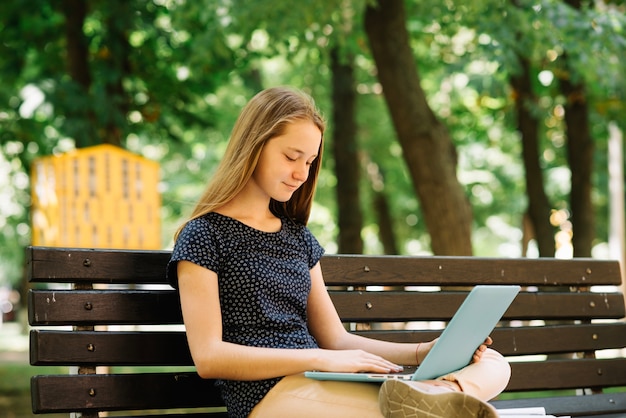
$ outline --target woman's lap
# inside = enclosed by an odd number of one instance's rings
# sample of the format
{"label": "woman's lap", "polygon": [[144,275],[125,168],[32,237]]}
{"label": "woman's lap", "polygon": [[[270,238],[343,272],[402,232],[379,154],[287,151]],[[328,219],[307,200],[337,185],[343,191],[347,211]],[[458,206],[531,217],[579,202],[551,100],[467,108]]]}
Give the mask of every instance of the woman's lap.
{"label": "woman's lap", "polygon": [[271,417],[276,418],[297,416],[302,417],[328,418],[341,417],[382,418],[377,398],[381,384],[331,381],[319,381],[307,378],[300,374],[286,377],[277,384],[255,408],[249,418],[258,418]]}
{"label": "woman's lap", "polygon": [[[351,382],[327,381],[320,381],[307,378],[302,374],[284,377],[252,411],[250,418],[262,418],[269,417],[276,418],[297,416],[304,418],[308,417],[325,418],[345,417],[382,418],[378,402],[380,384]],[[471,364],[463,369],[440,378],[442,380],[456,381],[464,392],[484,401],[489,400],[498,395],[507,386],[510,376],[510,364],[497,352],[488,348],[480,362]]]}

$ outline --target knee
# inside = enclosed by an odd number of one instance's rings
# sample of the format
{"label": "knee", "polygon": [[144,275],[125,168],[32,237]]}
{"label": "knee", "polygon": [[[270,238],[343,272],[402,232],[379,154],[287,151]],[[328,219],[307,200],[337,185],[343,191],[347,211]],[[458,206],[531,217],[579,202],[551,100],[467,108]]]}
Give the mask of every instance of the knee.
{"label": "knee", "polygon": [[509,383],[511,375],[511,367],[508,361],[498,352],[492,349],[488,348],[483,354],[481,361],[485,361],[489,363],[494,378],[494,382],[497,382],[500,387],[499,392],[503,391]]}

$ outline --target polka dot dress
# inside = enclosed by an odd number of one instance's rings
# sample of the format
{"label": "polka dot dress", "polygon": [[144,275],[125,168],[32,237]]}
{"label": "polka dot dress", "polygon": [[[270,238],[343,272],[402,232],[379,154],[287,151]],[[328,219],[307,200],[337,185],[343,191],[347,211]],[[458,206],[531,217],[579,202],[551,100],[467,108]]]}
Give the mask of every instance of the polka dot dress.
{"label": "polka dot dress", "polygon": [[[180,234],[168,265],[168,278],[173,286],[177,287],[176,265],[178,261],[187,260],[217,273],[223,325],[223,341],[249,346],[298,349],[317,348],[317,343],[307,329],[306,302],[311,287],[309,270],[318,262],[323,253],[323,249],[307,228],[283,218],[281,231],[273,233],[259,231],[236,220],[217,213],[210,213],[188,223]],[[260,381],[217,381],[231,417],[247,417],[254,407],[281,378]]]}

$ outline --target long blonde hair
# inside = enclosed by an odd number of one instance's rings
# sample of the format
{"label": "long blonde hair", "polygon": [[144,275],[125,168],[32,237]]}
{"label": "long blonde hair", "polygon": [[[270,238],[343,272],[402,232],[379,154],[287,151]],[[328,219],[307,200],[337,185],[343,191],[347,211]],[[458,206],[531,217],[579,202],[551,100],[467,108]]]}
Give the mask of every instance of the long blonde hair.
{"label": "long blonde hair", "polygon": [[240,192],[251,177],[255,169],[261,152],[265,143],[272,138],[282,134],[287,124],[300,120],[310,120],[320,129],[322,138],[318,155],[311,166],[307,181],[297,190],[287,202],[270,201],[270,209],[276,216],[289,218],[306,226],[309,217],[322,159],[323,143],[323,135],[326,123],[311,97],[303,92],[287,87],[274,87],[259,92],[248,102],[241,112],[234,126],[224,155],[213,177],[195,207],[190,217],[176,232],[175,240],[188,222],[220,208],[231,200]]}

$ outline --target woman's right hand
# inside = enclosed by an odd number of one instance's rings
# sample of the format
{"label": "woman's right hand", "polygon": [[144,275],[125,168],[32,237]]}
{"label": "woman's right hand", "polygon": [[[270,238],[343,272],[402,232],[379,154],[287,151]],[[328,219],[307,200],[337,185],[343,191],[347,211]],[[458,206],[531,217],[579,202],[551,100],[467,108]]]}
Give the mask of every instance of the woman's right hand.
{"label": "woman's right hand", "polygon": [[317,369],[321,371],[338,372],[360,372],[383,373],[391,373],[403,371],[403,367],[393,363],[381,357],[362,350],[327,350],[321,349],[322,354],[319,360],[319,365]]}

